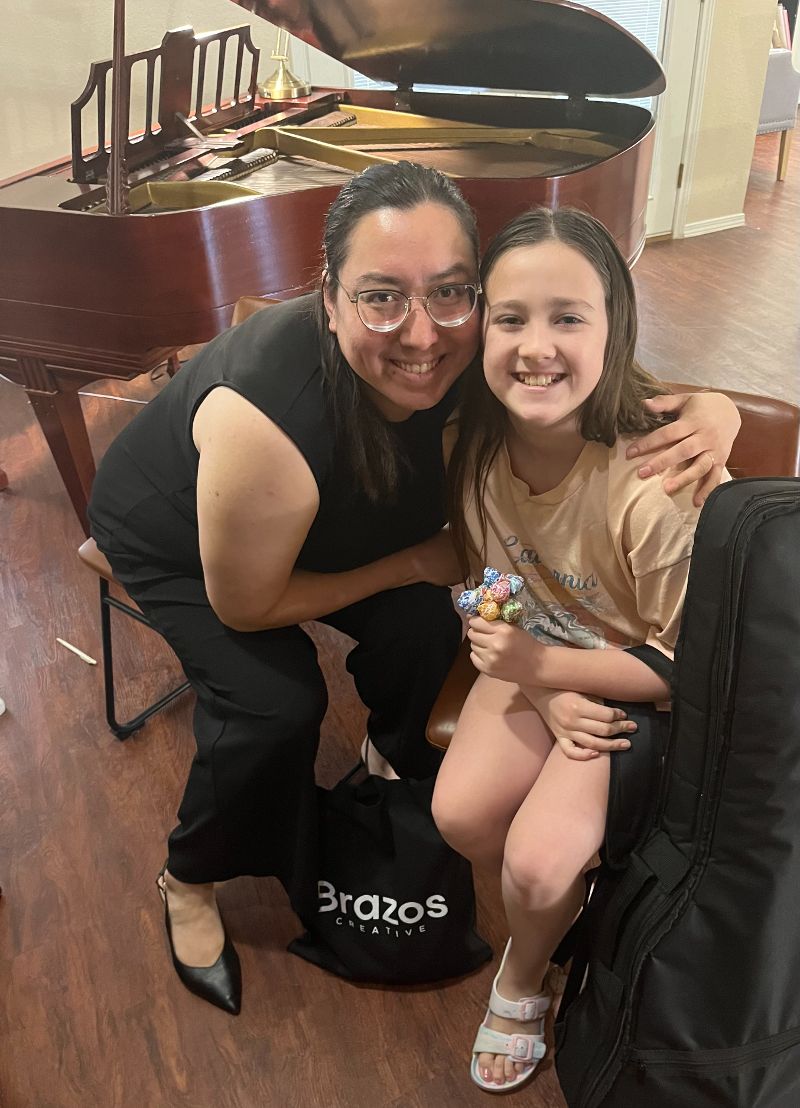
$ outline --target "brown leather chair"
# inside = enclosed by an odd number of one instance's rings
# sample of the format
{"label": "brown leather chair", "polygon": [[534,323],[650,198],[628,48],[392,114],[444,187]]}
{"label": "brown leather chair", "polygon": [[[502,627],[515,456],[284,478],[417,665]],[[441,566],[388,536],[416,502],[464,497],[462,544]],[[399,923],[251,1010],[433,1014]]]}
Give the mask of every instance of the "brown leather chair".
{"label": "brown leather chair", "polygon": [[[742,419],[741,429],[734,443],[727,467],[733,477],[782,476],[800,476],[800,407],[787,401],[731,390],[717,389],[734,400]],[[702,391],[698,385],[671,384],[673,392],[691,392]]]}
{"label": "brown leather chair", "polygon": [[[742,423],[728,462],[728,468],[733,477],[774,476],[800,476],[800,407],[785,401],[741,392],[719,389],[733,400],[740,412]],[[476,671],[470,662],[468,644],[465,640],[433,707],[426,730],[426,737],[431,744],[443,750],[447,749],[455,729],[461,709],[476,676]],[[702,391],[699,385],[672,384],[674,392],[691,392]]]}

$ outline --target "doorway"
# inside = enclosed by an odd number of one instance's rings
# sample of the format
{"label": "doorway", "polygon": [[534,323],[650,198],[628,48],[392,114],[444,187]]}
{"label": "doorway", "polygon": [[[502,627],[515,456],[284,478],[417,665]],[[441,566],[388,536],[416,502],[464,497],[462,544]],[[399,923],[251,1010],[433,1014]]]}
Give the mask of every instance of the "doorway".
{"label": "doorway", "polygon": [[683,177],[683,159],[704,0],[583,0],[584,4],[608,16],[642,41],[659,59],[667,75],[667,89],[661,96],[637,102],[650,108],[656,119],[656,136],[647,215],[647,237],[671,235],[675,227],[675,213]]}

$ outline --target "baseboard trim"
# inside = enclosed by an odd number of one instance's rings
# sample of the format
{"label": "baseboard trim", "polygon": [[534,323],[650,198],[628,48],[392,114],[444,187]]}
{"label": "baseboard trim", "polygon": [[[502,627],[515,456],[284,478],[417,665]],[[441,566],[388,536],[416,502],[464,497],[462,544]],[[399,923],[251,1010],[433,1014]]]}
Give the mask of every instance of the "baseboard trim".
{"label": "baseboard trim", "polygon": [[733,215],[715,218],[713,219],[689,223],[685,225],[682,237],[689,238],[746,225],[744,212]]}

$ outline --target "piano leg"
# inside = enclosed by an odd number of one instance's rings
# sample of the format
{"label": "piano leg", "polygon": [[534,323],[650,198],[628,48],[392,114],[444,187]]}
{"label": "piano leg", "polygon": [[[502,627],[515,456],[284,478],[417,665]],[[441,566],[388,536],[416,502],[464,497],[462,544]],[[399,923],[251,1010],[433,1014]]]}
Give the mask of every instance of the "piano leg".
{"label": "piano leg", "polygon": [[28,395],[71,501],[87,537],[89,533],[87,506],[95,471],[94,461],[79,397],[77,391],[68,391],[52,394],[29,391]]}

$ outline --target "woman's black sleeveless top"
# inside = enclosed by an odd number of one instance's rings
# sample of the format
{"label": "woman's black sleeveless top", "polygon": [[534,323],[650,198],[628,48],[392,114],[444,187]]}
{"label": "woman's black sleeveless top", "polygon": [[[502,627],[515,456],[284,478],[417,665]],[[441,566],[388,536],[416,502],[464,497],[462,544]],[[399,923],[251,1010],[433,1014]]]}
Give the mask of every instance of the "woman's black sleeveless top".
{"label": "woman's black sleeveless top", "polygon": [[[137,415],[112,444],[99,466],[89,508],[92,532],[102,549],[201,577],[196,502],[198,454],[192,439],[192,423],[199,404],[213,388],[223,384],[241,394],[279,426],[299,448],[317,481],[320,507],[297,561],[298,568],[319,572],[337,572],[358,567],[429,537],[445,524],[445,487],[441,439],[443,427],[455,404],[455,388],[435,407],[390,426],[410,464],[401,466],[398,493],[392,498],[372,503],[356,482],[343,451],[338,446],[320,364],[319,336],[312,309],[313,297],[307,296],[260,311],[242,324],[218,336],[194,358]],[[238,444],[232,436],[229,449],[235,454]]]}

